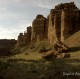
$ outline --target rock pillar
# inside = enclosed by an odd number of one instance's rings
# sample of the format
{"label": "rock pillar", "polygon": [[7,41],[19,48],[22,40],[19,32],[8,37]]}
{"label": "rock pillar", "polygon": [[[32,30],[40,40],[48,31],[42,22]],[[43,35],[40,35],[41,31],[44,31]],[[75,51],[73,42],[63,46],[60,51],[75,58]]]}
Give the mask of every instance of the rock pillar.
{"label": "rock pillar", "polygon": [[61,16],[61,40],[63,41],[68,38],[68,37],[72,35],[73,32],[72,29],[71,16],[71,11],[67,10],[63,10]]}

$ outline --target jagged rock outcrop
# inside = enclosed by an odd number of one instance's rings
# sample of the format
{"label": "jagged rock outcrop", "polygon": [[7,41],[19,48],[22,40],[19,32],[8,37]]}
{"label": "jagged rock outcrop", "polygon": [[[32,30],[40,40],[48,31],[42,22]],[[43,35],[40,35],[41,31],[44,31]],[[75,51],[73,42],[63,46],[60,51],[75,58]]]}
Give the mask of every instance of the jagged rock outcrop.
{"label": "jagged rock outcrop", "polygon": [[61,41],[59,40],[63,41],[73,34],[74,33],[79,30],[80,30],[80,10],[77,10],[79,9],[75,6],[74,2],[70,2],[72,3],[66,3],[62,4],[62,3],[56,6],[55,5],[55,9],[52,9],[50,12],[49,16],[48,17],[48,22],[49,20],[48,25],[48,40],[51,42],[49,43],[53,43],[57,41]]}
{"label": "jagged rock outcrop", "polygon": [[26,33],[25,31],[24,34],[22,33],[19,34],[17,42],[16,47],[21,46],[29,45],[31,42],[31,31],[32,27],[31,26],[27,27]]}
{"label": "jagged rock outcrop", "polygon": [[26,43],[27,45],[31,43],[31,35],[32,27],[30,26],[28,27],[27,28],[27,33],[24,34],[25,45]]}
{"label": "jagged rock outcrop", "polygon": [[35,20],[34,18],[34,21],[32,23],[32,34],[31,39],[32,43],[34,41],[40,41],[46,38],[47,38],[47,19],[42,15],[37,15]]}
{"label": "jagged rock outcrop", "polygon": [[79,30],[80,30],[80,11],[76,6],[74,3],[75,2],[72,2],[68,3],[63,3],[62,5],[62,3],[54,7],[56,8],[52,9],[51,9],[50,13],[46,19],[43,15],[40,14],[35,17],[37,18],[33,20],[32,25],[32,29],[31,27],[27,27],[27,32],[23,33],[25,34],[20,33],[20,35],[18,37],[17,45],[20,46],[28,45],[28,44],[39,41],[46,39],[51,43],[53,44],[58,41],[63,41]]}
{"label": "jagged rock outcrop", "polygon": [[52,9],[48,17],[48,22],[49,20],[48,25],[48,39],[50,43],[53,43],[57,41],[57,40],[61,40],[60,39],[61,34],[60,36],[61,30],[61,11],[55,10],[57,9]]}
{"label": "jagged rock outcrop", "polygon": [[75,9],[73,10],[63,10],[61,16],[61,40],[63,41],[73,34],[74,33],[80,30],[80,10]]}
{"label": "jagged rock outcrop", "polygon": [[21,33],[19,34],[17,42],[16,47],[21,46],[29,45],[31,43],[43,40],[43,39],[47,39],[48,35],[48,22],[46,18],[42,15],[38,14],[40,15],[37,15],[35,20],[33,21],[32,26],[31,28],[31,26],[27,27],[27,31],[25,32],[23,33],[25,34]]}
{"label": "jagged rock outcrop", "polygon": [[19,36],[18,37],[16,46],[18,47],[19,46],[23,46],[24,44],[24,37],[23,33],[19,33]]}

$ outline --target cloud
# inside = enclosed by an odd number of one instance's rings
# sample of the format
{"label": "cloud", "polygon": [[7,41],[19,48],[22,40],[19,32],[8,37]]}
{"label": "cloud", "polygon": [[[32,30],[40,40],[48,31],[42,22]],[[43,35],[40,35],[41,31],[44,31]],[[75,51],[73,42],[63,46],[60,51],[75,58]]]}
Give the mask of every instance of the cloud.
{"label": "cloud", "polygon": [[0,0],[0,38],[17,38],[17,37],[19,33],[20,32],[24,32],[27,26],[31,25],[32,22],[35,18],[37,14],[44,14],[42,15],[47,16],[49,13],[51,8],[54,8],[54,6],[60,3],[67,2],[75,1],[74,2],[78,5],[76,6],[80,7],[80,0]]}
{"label": "cloud", "polygon": [[[8,39],[6,38],[11,39],[17,39],[17,38],[19,34],[20,33],[24,33],[25,30],[26,32],[26,27],[30,25],[31,24],[25,24],[20,26],[19,26],[15,28],[10,28],[12,27],[8,28],[10,27],[5,28],[2,26],[0,26],[0,38],[3,39]],[[15,27],[15,26],[14,25],[14,27]]]}

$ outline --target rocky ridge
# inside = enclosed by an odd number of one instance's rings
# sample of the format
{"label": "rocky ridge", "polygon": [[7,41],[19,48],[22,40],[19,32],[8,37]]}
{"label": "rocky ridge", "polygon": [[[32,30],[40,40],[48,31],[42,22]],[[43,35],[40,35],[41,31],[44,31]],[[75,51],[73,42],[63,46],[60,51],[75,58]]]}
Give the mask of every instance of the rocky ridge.
{"label": "rocky ridge", "polygon": [[32,27],[30,26],[31,27],[27,27],[27,29],[26,33],[22,34],[24,33],[20,33],[18,37],[17,44],[17,46],[22,46],[29,45],[31,43],[39,41],[46,39],[48,41],[53,44],[58,41],[63,41],[72,35],[76,32],[80,30],[80,11],[76,6],[74,3],[75,2],[71,2],[69,3],[62,3],[56,6],[55,7],[55,8],[50,10],[50,13],[47,18],[40,14],[36,16],[36,20],[35,18],[32,23]]}

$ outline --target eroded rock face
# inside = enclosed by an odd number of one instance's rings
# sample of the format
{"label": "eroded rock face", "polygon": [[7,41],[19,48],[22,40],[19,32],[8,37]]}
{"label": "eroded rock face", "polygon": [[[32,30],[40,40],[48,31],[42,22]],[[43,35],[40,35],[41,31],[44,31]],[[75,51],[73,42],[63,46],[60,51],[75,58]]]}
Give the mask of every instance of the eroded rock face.
{"label": "eroded rock face", "polygon": [[60,11],[53,9],[52,9],[49,15],[48,20],[49,21],[48,28],[48,41],[49,39],[50,43],[53,43],[59,40],[60,40],[61,34],[60,35],[61,31],[61,11]]}
{"label": "eroded rock face", "polygon": [[18,40],[17,44],[18,46],[20,45],[22,46],[27,45],[31,43],[32,43],[46,39],[51,43],[53,44],[58,41],[63,41],[69,37],[74,33],[80,30],[80,11],[76,6],[74,3],[75,2],[70,2],[72,3],[63,3],[62,5],[62,3],[54,7],[56,8],[52,9],[51,9],[50,13],[46,19],[43,15],[40,14],[35,17],[37,18],[33,20],[32,25],[32,29],[31,27],[27,27],[27,32],[23,33],[25,34],[20,33],[19,37],[18,35]]}
{"label": "eroded rock face", "polygon": [[61,40],[63,41],[73,34],[74,33],[80,30],[80,11],[78,10],[63,10],[61,16]]}
{"label": "eroded rock face", "polygon": [[69,2],[71,3],[62,3],[56,6],[55,7],[56,11],[57,10],[70,9],[70,10],[79,9],[75,6],[74,2]]}
{"label": "eroded rock face", "polygon": [[31,43],[31,35],[32,27],[30,26],[28,27],[27,28],[27,33],[23,35],[25,35],[25,44],[27,45]]}
{"label": "eroded rock face", "polygon": [[34,21],[32,23],[32,34],[31,39],[32,43],[34,41],[39,41],[44,39],[47,38],[47,19],[42,15],[37,15],[35,20],[34,18]]}
{"label": "eroded rock face", "polygon": [[25,45],[24,44],[24,37],[23,33],[20,33],[18,37],[16,47],[21,46]]}
{"label": "eroded rock face", "polygon": [[27,31],[25,32],[23,33],[25,34],[21,33],[19,34],[17,42],[16,47],[21,46],[29,45],[31,42],[31,31],[32,27],[30,25],[28,28],[27,26]]}
{"label": "eroded rock face", "polygon": [[80,31],[80,10],[77,10],[79,9],[75,6],[74,2],[70,2],[72,3],[66,3],[62,4],[62,3],[56,6],[55,7],[53,10],[52,8],[48,17],[48,22],[49,20],[48,25],[48,40],[51,42],[49,43],[53,43],[57,41],[61,41],[59,40],[63,41],[73,34],[74,33],[78,31],[79,29]]}

